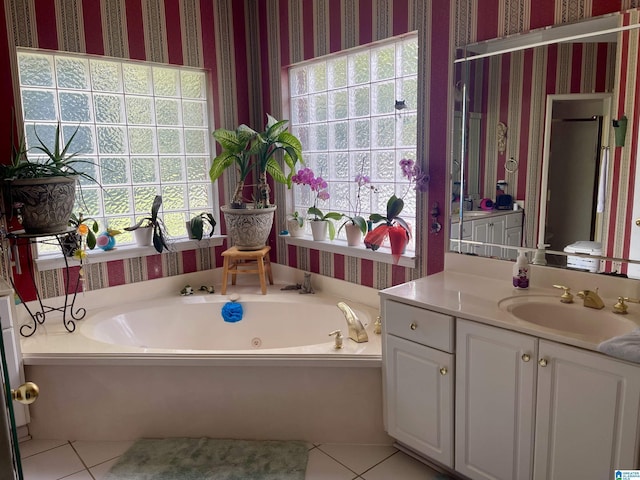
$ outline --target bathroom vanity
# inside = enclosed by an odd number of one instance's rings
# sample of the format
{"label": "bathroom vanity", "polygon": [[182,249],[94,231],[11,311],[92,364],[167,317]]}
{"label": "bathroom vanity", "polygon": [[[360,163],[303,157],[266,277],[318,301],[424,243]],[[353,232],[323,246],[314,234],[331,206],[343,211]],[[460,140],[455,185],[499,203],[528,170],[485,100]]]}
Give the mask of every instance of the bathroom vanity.
{"label": "bathroom vanity", "polygon": [[[539,278],[538,285],[524,291],[515,290],[508,280],[508,269],[513,263],[493,261],[499,267],[486,277],[450,270],[382,291],[385,426],[389,434],[405,447],[429,460],[471,479],[540,480],[575,478],[599,480],[612,477],[614,469],[639,469],[640,441],[640,365],[607,356],[596,351],[598,343],[609,336],[609,328],[633,329],[640,325],[640,308],[627,317],[613,316],[610,297],[606,300],[607,309],[595,310],[584,307],[577,298],[573,305],[559,303],[561,293],[542,277],[555,274],[553,269],[534,268],[533,279]],[[509,305],[528,303],[534,310],[544,304],[557,313],[557,325],[544,326],[518,318]],[[594,278],[577,275],[568,279],[576,291],[591,284]],[[580,333],[581,323],[569,324],[559,317],[580,319],[584,315],[592,330]],[[474,259],[481,262],[480,270],[493,268],[487,259]]]}
{"label": "bathroom vanity", "polygon": [[500,245],[517,247],[522,245],[523,231],[523,210],[499,210],[485,211],[479,210],[464,211],[463,223],[459,223],[459,217],[452,217],[450,238],[452,239],[450,248],[453,252],[458,250],[457,244],[454,240],[459,238],[459,231],[462,227],[461,240],[470,240],[476,242],[481,242],[484,244],[461,244],[460,251],[464,253],[472,253],[482,256],[515,259],[517,255],[517,249],[511,248],[501,248]]}

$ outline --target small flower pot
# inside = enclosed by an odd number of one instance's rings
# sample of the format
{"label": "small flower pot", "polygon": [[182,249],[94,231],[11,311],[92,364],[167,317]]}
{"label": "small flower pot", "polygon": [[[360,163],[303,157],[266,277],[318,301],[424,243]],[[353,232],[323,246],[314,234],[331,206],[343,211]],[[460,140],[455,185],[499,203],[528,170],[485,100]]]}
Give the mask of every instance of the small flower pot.
{"label": "small flower pot", "polygon": [[351,223],[347,223],[344,227],[345,229],[347,240],[347,246],[359,246],[362,242],[362,232],[359,226]]}
{"label": "small flower pot", "polygon": [[150,246],[152,241],[153,229],[152,227],[140,227],[133,231],[134,237],[137,246]]}
{"label": "small flower pot", "polygon": [[327,239],[328,231],[328,221],[324,220],[312,220],[310,223],[311,227],[313,240],[318,241],[323,241]]}
{"label": "small flower pot", "polygon": [[301,237],[305,235],[305,232],[304,223],[301,227],[297,220],[293,219],[289,219],[287,222],[287,229],[291,237]]}

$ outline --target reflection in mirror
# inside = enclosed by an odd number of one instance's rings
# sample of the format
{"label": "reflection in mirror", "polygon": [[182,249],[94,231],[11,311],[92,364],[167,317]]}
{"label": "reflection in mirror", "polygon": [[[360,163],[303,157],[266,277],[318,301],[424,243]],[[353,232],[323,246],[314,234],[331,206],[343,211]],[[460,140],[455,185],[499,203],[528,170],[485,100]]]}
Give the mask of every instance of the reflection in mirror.
{"label": "reflection in mirror", "polygon": [[[534,256],[541,263],[596,272],[620,272],[632,275],[633,268],[620,260],[634,260],[629,247],[640,233],[632,230],[631,214],[636,215],[633,198],[636,154],[630,146],[635,124],[630,118],[627,148],[616,148],[611,123],[634,105],[636,80],[626,62],[637,57],[638,21],[640,14],[636,9],[625,15],[615,14],[582,22],[468,46],[460,52],[455,66],[454,113],[454,143],[452,161],[451,250],[514,260],[518,245],[529,249],[546,248],[547,254]],[[600,260],[600,255],[614,260]]]}

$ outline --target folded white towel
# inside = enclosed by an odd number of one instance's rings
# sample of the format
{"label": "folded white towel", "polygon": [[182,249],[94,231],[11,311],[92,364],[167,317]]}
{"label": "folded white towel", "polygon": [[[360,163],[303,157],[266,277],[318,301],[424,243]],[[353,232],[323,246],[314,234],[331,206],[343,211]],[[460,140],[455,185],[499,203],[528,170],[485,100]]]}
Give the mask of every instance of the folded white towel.
{"label": "folded white towel", "polygon": [[606,197],[607,178],[609,157],[609,148],[605,146],[602,150],[600,169],[598,180],[597,203],[597,212],[600,213],[604,212]]}
{"label": "folded white towel", "polygon": [[627,334],[615,337],[600,343],[597,348],[602,353],[636,363],[640,363],[640,327]]}

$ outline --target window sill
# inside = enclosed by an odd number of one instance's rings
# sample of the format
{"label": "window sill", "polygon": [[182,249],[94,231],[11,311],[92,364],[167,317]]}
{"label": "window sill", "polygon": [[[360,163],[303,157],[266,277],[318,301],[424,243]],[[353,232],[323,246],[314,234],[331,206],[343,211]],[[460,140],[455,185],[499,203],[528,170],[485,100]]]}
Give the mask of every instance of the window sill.
{"label": "window sill", "polygon": [[[382,263],[393,264],[394,260],[389,247],[381,247],[375,251],[365,248],[364,245],[360,246],[348,246],[344,240],[324,241],[317,241],[313,240],[309,237],[292,237],[288,235],[281,235],[287,245],[294,245],[353,257],[366,259]],[[411,268],[415,268],[415,255],[413,251],[408,251],[401,256],[397,264],[404,267]]]}
{"label": "window sill", "polygon": [[[122,245],[108,251],[104,251],[97,248],[87,252],[87,258],[85,263],[90,264],[124,259],[144,257],[159,254],[153,246],[141,247],[134,245]],[[213,237],[194,240],[184,238],[173,241],[169,244],[171,252],[177,252],[196,249],[213,247],[222,245],[226,237],[225,235],[214,235]],[[46,271],[65,267],[65,258],[60,254],[49,254],[42,255],[35,261],[38,271]],[[73,258],[67,258],[68,266],[76,266],[81,265],[79,261]]]}

